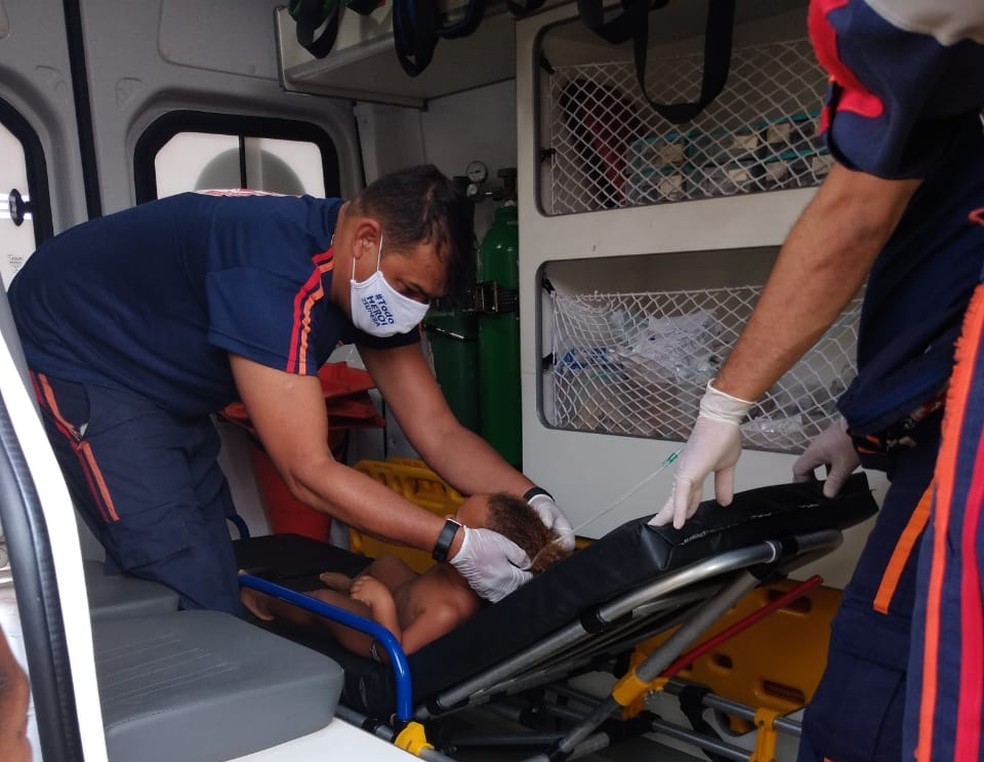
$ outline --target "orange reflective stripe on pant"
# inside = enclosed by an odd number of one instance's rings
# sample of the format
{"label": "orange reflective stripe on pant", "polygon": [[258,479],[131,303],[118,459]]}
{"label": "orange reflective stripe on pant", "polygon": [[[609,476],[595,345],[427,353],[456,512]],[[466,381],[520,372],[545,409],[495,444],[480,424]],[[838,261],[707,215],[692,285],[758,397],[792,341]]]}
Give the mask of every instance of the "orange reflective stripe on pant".
{"label": "orange reflective stripe on pant", "polygon": [[886,568],[873,603],[873,608],[880,613],[888,614],[892,599],[896,591],[900,578],[913,551],[917,546],[928,521],[934,488],[931,483],[914,510],[900,538]]}
{"label": "orange reflective stripe on pant", "polygon": [[93,496],[103,518],[108,523],[120,520],[107,485],[93,453],[90,444],[82,439],[75,427],[61,414],[53,391],[45,375],[32,372],[31,376],[37,398],[42,406],[51,416],[59,432],[71,442],[79,460]]}

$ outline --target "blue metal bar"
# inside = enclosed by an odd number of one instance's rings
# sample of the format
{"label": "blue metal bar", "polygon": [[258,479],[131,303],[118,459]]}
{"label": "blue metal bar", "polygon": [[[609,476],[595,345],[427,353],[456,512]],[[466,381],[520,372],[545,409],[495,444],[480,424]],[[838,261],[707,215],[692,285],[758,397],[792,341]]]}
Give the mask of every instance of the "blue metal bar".
{"label": "blue metal bar", "polygon": [[240,586],[254,589],[291,604],[322,617],[359,631],[366,633],[375,638],[385,648],[395,678],[396,688],[396,719],[402,723],[413,719],[412,690],[411,676],[406,656],[403,652],[400,644],[391,632],[378,623],[304,594],[289,589],[250,574],[239,575]]}

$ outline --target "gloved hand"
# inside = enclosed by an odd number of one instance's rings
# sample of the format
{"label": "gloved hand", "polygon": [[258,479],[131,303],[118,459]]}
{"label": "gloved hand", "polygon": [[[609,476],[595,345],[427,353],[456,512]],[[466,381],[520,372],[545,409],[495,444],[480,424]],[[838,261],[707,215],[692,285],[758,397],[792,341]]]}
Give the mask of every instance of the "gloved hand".
{"label": "gloved hand", "polygon": [[733,480],[734,468],[741,454],[741,436],[739,426],[753,403],[733,397],[717,390],[708,382],[706,391],[700,403],[700,411],[692,432],[681,454],[674,479],[673,491],[661,510],[648,522],[654,526],[662,526],[672,522],[677,530],[694,514],[700,502],[704,480],[712,471],[715,475],[715,497],[722,506],[729,505],[733,498]]}
{"label": "gloved hand", "polygon": [[568,552],[573,551],[575,547],[575,533],[569,520],[564,514],[551,495],[541,492],[529,498],[527,502],[540,518],[544,525],[558,537],[554,542]]}
{"label": "gloved hand", "polygon": [[793,465],[794,482],[806,482],[814,478],[814,469],[822,464],[828,466],[828,472],[823,489],[824,497],[835,498],[848,477],[861,463],[852,439],[847,432],[846,422],[841,416],[834,422],[812,440],[808,447]]}
{"label": "gloved hand", "polygon": [[504,536],[491,529],[462,527],[465,537],[458,551],[449,561],[465,579],[473,590],[481,597],[494,603],[500,600],[530,580],[533,574],[524,570],[530,566],[530,560],[526,552]]}

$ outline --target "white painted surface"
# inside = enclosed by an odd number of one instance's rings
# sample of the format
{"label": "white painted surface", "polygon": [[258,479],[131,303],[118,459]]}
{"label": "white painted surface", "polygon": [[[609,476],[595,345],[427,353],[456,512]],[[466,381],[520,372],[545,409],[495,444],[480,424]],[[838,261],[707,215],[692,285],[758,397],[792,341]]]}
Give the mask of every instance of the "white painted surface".
{"label": "white painted surface", "polygon": [[70,664],[82,744],[86,762],[99,762],[106,759],[101,710],[98,696],[88,607],[74,509],[64,480],[37,413],[13,361],[9,348],[4,343],[0,349],[0,391],[31,474],[43,512],[53,558]]}
{"label": "white painted surface", "polygon": [[0,123],[0,156],[3,160],[0,164],[0,276],[4,289],[8,288],[13,278],[27,260],[35,248],[34,235],[34,224],[29,213],[20,226],[14,224],[7,209],[9,193],[16,188],[25,198],[31,196],[27,181],[24,151],[19,140],[4,126]]}
{"label": "white painted surface", "polygon": [[[541,344],[540,327],[530,316],[536,315],[539,300],[538,272],[546,263],[563,261],[569,271],[579,270],[571,264],[584,263],[572,281],[587,294],[607,283],[632,280],[635,292],[655,288],[652,264],[661,254],[718,251],[721,272],[707,271],[707,288],[729,280],[728,272],[741,273],[752,265],[761,271],[759,257],[746,261],[744,252],[779,246],[815,190],[804,189],[549,217],[541,212],[537,194],[541,170],[537,130],[540,68],[535,58],[537,38],[546,27],[576,17],[576,8],[564,5],[517,23],[517,118],[519,181],[521,352],[524,469],[529,477],[552,492],[576,526],[585,522],[584,533],[596,537],[628,519],[658,511],[670,493],[674,469],[668,468],[600,520],[588,521],[616,499],[654,473],[682,443],[551,429],[539,411],[540,359],[550,348]],[[736,470],[737,491],[790,480],[794,456],[746,450]],[[747,44],[776,34],[805,35],[802,11],[739,26],[735,38]],[[839,586],[847,580],[868,527],[851,530],[844,546],[821,562],[827,583]],[[575,29],[571,37],[598,60],[598,48]],[[624,272],[614,273],[610,257],[627,257],[617,264]],[[704,498],[712,497],[712,478],[705,485]],[[630,258],[638,258],[640,266],[634,269]]]}

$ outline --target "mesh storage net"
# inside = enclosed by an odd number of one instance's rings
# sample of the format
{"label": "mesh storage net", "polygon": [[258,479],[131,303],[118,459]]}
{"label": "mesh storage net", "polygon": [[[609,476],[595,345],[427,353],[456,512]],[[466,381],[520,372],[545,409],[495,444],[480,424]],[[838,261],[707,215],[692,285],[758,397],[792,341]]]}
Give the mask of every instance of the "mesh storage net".
{"label": "mesh storage net", "polygon": [[[727,85],[714,102],[692,121],[683,125],[670,124],[646,103],[639,89],[634,64],[623,62],[554,67],[549,74],[547,146],[545,211],[554,215],[819,185],[833,162],[817,133],[817,119],[827,81],[807,39],[734,49]],[[694,101],[700,93],[703,56],[662,58],[651,54],[647,71],[647,90],[653,99],[663,103]]]}
{"label": "mesh storage net", "polygon": [[[553,365],[547,382],[552,382],[554,403],[552,424],[558,428],[684,441],[690,433],[707,381],[713,378],[747,320],[760,292],[759,286],[665,292],[552,295],[554,327],[552,341]],[[860,299],[855,299],[819,342],[752,408],[749,419],[742,427],[746,447],[787,452],[801,451],[836,415],[835,401],[853,377]]]}

